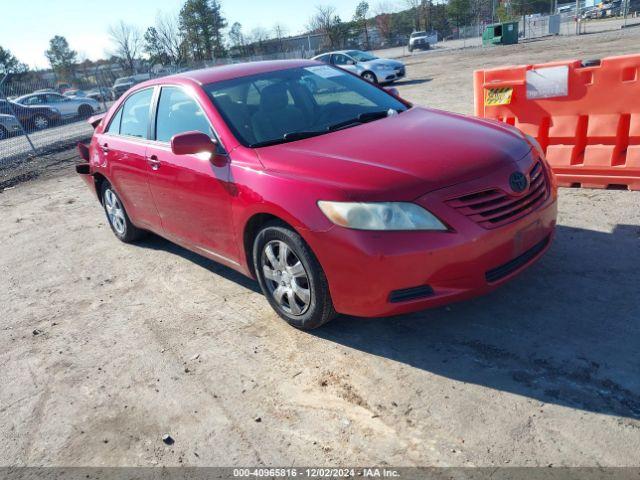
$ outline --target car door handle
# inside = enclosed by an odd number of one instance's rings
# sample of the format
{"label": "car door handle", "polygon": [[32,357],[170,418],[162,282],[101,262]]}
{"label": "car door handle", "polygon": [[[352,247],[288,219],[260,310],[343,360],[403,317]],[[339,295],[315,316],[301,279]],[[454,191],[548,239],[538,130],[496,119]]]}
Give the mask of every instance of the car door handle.
{"label": "car door handle", "polygon": [[159,167],[161,162],[160,161],[156,155],[152,155],[147,158],[147,163],[151,166],[152,170],[158,170]]}
{"label": "car door handle", "polygon": [[109,152],[109,148],[107,143],[102,144],[100,147],[105,154]]}

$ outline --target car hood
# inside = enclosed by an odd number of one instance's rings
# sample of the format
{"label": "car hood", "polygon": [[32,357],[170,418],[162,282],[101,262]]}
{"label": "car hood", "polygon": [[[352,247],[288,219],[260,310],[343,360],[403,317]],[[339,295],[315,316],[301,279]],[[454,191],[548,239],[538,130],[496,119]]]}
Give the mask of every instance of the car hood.
{"label": "car hood", "polygon": [[517,167],[516,162],[528,154],[531,148],[519,133],[510,127],[474,118],[441,111],[414,107],[398,115],[308,139],[255,149],[265,168],[279,175],[296,177],[309,182],[320,183],[341,191],[347,200],[412,200],[431,191],[485,176],[509,164]]}
{"label": "car hood", "polygon": [[377,59],[365,62],[360,62],[360,64],[366,68],[373,68],[376,66],[386,66],[392,68],[397,68],[405,66],[402,62],[396,60],[384,59]]}

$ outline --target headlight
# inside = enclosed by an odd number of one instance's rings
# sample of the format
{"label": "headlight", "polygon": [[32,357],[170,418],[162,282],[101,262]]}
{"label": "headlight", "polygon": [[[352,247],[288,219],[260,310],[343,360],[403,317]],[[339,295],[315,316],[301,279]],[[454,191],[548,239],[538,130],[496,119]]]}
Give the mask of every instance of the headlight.
{"label": "headlight", "polygon": [[51,108],[52,111],[57,114],[60,114],[60,110],[56,108]]}
{"label": "headlight", "polygon": [[364,230],[427,230],[444,231],[448,228],[431,213],[416,204],[405,202],[392,202],[370,203],[319,201],[318,206],[328,219],[335,224],[343,227]]}
{"label": "headlight", "polygon": [[541,158],[544,158],[544,152],[541,146],[537,140],[533,137],[531,135],[525,134],[524,133],[525,138],[538,153]]}

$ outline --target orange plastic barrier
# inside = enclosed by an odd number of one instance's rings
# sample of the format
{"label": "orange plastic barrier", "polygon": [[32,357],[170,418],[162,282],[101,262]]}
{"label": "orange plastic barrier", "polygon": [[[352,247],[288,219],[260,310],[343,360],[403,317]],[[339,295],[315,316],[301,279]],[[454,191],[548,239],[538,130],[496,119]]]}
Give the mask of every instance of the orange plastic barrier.
{"label": "orange plastic barrier", "polygon": [[628,55],[587,62],[577,60],[534,65],[528,65],[476,71],[474,77],[475,115],[482,117],[496,119],[515,126],[538,140],[544,150],[560,185],[602,188],[623,186],[631,190],[640,190],[640,55]]}

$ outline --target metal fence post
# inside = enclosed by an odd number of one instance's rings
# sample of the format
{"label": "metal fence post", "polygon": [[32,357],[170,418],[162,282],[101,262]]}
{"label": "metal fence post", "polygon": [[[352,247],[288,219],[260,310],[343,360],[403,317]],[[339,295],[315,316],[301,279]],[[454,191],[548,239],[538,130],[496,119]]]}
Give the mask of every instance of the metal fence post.
{"label": "metal fence post", "polygon": [[34,155],[38,153],[32,141],[22,123],[19,119],[15,112],[11,103],[8,99],[4,93],[3,85],[8,78],[10,74],[5,74],[0,83],[0,99],[4,99],[7,103],[7,105],[12,114],[20,126],[22,133],[26,138],[32,150]]}

